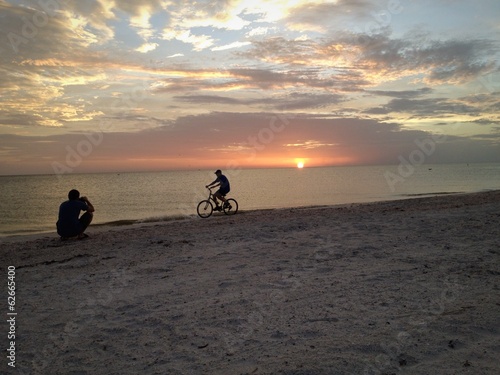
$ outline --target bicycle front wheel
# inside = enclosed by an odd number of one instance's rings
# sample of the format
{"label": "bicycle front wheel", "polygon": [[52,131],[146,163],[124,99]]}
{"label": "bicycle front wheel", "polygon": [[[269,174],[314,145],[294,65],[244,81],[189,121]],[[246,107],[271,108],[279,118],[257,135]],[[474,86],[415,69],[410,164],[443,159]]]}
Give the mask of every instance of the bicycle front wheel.
{"label": "bicycle front wheel", "polygon": [[226,200],[226,204],[223,205],[223,210],[226,215],[233,215],[237,213],[238,209],[238,204],[236,200],[231,198]]}
{"label": "bicycle front wheel", "polygon": [[213,211],[213,207],[211,202],[208,200],[204,200],[200,202],[197,207],[197,211],[198,215],[202,218],[207,218],[212,215]]}

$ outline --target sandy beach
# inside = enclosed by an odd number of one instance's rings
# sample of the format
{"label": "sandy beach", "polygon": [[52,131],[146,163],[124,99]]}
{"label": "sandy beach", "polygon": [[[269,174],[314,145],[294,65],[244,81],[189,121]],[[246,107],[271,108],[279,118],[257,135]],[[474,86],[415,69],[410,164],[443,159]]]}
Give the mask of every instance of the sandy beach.
{"label": "sandy beach", "polygon": [[[8,266],[15,267],[15,325],[4,322],[4,353],[14,340],[15,363],[3,356],[1,374],[277,374],[298,375],[357,374],[500,374],[500,191],[462,195],[447,195],[378,203],[241,212],[234,216],[216,215],[207,219],[193,218],[139,226],[88,228],[89,240],[60,241],[55,234],[3,239],[0,248],[4,280],[8,277]],[[8,319],[7,291],[4,287],[4,321]],[[16,339],[7,340],[7,332],[13,332]]]}

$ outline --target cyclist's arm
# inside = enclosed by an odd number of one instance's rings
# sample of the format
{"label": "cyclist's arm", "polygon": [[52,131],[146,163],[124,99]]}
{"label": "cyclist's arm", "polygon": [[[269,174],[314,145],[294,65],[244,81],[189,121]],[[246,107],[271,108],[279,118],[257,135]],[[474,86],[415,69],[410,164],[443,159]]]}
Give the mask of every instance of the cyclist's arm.
{"label": "cyclist's arm", "polygon": [[207,188],[219,186],[220,185],[220,181],[219,183],[218,179],[214,180],[213,182],[206,186]]}

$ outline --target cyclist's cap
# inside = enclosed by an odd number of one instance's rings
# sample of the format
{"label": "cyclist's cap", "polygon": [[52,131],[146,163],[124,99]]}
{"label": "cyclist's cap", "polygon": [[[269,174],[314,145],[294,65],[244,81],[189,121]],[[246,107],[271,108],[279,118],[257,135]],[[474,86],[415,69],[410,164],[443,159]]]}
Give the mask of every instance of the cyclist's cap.
{"label": "cyclist's cap", "polygon": [[222,173],[220,169],[219,169],[213,173],[216,173],[214,174]]}

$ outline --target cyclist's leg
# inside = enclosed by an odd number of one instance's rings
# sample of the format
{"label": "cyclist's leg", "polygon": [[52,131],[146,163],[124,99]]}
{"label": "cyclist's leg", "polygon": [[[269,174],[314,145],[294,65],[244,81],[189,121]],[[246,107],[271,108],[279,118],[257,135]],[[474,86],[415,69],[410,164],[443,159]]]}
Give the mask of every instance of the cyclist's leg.
{"label": "cyclist's leg", "polygon": [[219,191],[217,191],[217,192],[213,194],[213,199],[217,207],[218,205],[219,207],[218,199],[221,199]]}
{"label": "cyclist's leg", "polygon": [[216,201],[217,204],[217,199],[218,199],[225,203],[226,201],[226,200],[224,196],[219,189],[214,195],[214,198]]}

